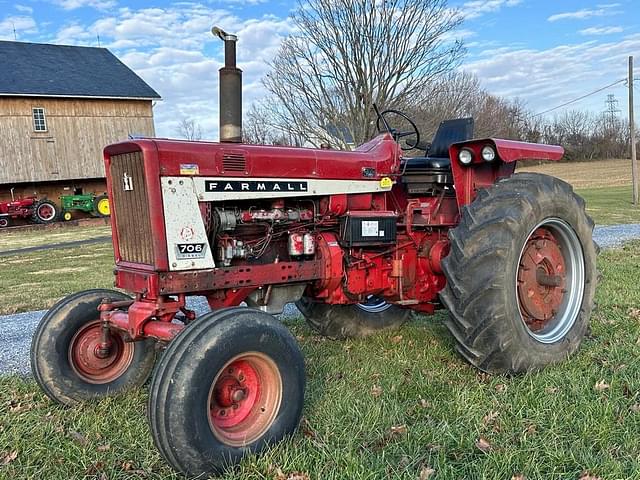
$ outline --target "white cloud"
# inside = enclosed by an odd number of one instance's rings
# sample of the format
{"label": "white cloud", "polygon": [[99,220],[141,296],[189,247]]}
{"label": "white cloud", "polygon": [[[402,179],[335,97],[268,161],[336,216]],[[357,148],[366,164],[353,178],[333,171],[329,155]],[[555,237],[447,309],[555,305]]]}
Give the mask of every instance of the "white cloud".
{"label": "white cloud", "polygon": [[[632,55],[640,56],[640,34],[634,34],[614,42],[600,42],[593,40],[575,44],[561,45],[542,50],[526,48],[501,48],[487,51],[475,60],[463,65],[464,69],[476,74],[487,89],[493,93],[510,98],[519,98],[524,100],[533,111],[542,111],[578,97],[603,86],[625,77],[627,72],[627,56]],[[606,91],[572,106],[574,108],[593,108],[597,110],[601,108],[606,93],[618,93],[617,89],[610,92]],[[625,93],[622,85],[618,87],[621,96]]]}
{"label": "white cloud", "polygon": [[55,34],[53,40],[58,43],[97,46],[96,36],[100,36],[102,46],[108,48],[139,75],[164,98],[154,109],[156,131],[159,136],[175,136],[181,118],[193,119],[201,124],[205,138],[216,139],[218,130],[218,70],[223,64],[223,43],[210,33],[211,26],[217,25],[238,36],[238,65],[243,71],[243,103],[245,108],[265,94],[260,80],[268,71],[268,63],[275,55],[283,38],[294,30],[290,20],[272,15],[267,15],[259,18],[241,19],[234,12],[197,3],[184,2],[163,8],[138,8],[122,7],[89,25],[74,23],[66,25]]}
{"label": "white cloud", "polygon": [[592,27],[579,30],[579,34],[587,36],[594,35],[607,35],[617,33],[621,33],[624,29],[618,26],[611,26],[609,27]]}
{"label": "white cloud", "polygon": [[576,20],[583,20],[596,17],[600,17],[616,15],[622,13],[620,10],[615,9],[621,5],[617,3],[609,4],[598,5],[598,9],[581,9],[576,11],[560,13],[552,15],[546,19],[550,22],[555,22],[555,21],[571,19]]}
{"label": "white cloud", "polygon": [[96,9],[101,10],[106,10],[115,7],[118,3],[114,0],[53,0],[53,3],[61,7],[66,10],[72,10],[80,8],[87,7]]}
{"label": "white cloud", "polygon": [[21,39],[22,34],[32,34],[37,32],[37,25],[34,19],[29,16],[6,16],[0,23],[0,40],[8,40]]}
{"label": "white cloud", "polygon": [[29,6],[18,4],[17,4],[13,6],[16,10],[22,13],[26,13],[31,14],[33,13],[33,8]]}
{"label": "white cloud", "polygon": [[466,19],[470,19],[479,17],[487,13],[490,13],[498,11],[504,7],[512,7],[522,3],[522,0],[472,0],[464,3],[461,10]]}

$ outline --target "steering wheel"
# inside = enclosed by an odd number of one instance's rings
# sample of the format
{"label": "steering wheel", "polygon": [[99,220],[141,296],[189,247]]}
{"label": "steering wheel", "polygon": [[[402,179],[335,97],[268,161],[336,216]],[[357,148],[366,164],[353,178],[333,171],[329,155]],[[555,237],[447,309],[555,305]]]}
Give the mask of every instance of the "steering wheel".
{"label": "steering wheel", "polygon": [[[416,148],[420,142],[420,134],[418,129],[414,122],[405,114],[397,110],[392,109],[388,109],[382,112],[379,112],[376,105],[373,106],[377,115],[377,119],[376,126],[379,132],[383,131],[381,127],[381,122],[383,123],[384,129],[390,133],[397,142],[402,138],[415,136],[415,140],[409,141],[410,140],[405,140],[406,147],[401,146],[401,150],[406,151]],[[410,131],[399,131],[391,127],[385,117],[391,114],[397,115],[408,122],[413,129]]]}

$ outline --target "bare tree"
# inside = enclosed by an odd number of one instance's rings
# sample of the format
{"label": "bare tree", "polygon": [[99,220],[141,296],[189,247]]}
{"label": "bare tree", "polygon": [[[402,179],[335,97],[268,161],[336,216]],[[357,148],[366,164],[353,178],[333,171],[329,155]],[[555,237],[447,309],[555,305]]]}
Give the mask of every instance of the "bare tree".
{"label": "bare tree", "polygon": [[202,131],[201,127],[199,123],[192,119],[182,118],[177,128],[177,132],[180,137],[185,139],[194,141],[198,141],[202,139]]}
{"label": "bare tree", "polygon": [[[272,97],[262,104],[264,125],[280,132],[286,137],[317,146],[327,142],[343,148],[352,141],[358,144],[371,138],[375,132],[371,106],[402,108],[414,104],[431,83],[457,66],[464,52],[461,42],[451,38],[462,19],[458,11],[448,8],[445,0],[311,0],[300,5],[292,17],[298,32],[284,41],[264,83]],[[327,127],[336,127],[351,138],[337,139],[326,131]]]}

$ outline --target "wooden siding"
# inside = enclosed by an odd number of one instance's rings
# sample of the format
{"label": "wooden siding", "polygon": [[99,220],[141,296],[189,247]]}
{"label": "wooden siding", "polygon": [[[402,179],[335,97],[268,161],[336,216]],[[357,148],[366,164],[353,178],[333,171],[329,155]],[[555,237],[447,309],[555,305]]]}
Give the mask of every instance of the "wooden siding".
{"label": "wooden siding", "polygon": [[[129,134],[154,136],[154,128],[151,101],[120,100],[58,99],[28,97],[0,97],[0,184],[12,184],[22,182],[36,182],[105,177],[102,150],[106,145],[126,140]],[[47,132],[34,132],[32,107],[44,107]]]}

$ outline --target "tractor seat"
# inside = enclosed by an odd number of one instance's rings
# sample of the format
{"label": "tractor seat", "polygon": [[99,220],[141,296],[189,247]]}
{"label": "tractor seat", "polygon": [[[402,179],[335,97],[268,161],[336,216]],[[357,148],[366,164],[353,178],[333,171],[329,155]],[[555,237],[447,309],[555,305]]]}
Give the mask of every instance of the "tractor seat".
{"label": "tractor seat", "polygon": [[429,171],[450,169],[449,148],[451,144],[471,139],[473,136],[474,123],[473,118],[462,118],[460,119],[446,120],[441,122],[430,146],[426,152],[428,156],[420,157],[413,157],[404,159],[401,168],[405,175],[418,174],[422,174]]}

